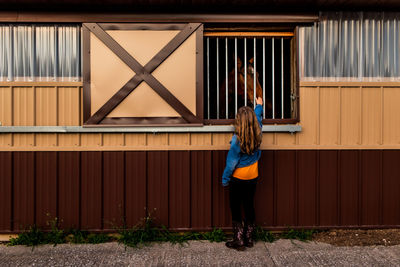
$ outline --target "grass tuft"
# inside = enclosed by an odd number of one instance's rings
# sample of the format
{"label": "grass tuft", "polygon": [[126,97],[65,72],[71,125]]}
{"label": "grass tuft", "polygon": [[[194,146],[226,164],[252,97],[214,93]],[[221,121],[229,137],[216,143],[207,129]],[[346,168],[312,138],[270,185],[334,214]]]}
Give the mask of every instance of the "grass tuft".
{"label": "grass tuft", "polygon": [[31,246],[33,251],[34,247],[41,244],[45,244],[46,242],[46,235],[35,225],[28,228],[30,229],[21,233],[15,238],[11,238],[9,244],[7,245],[11,246],[20,245]]}
{"label": "grass tuft", "polygon": [[87,236],[87,243],[93,244],[97,244],[109,242],[112,240],[112,237],[108,236],[108,235],[103,233],[95,234],[92,233]]}
{"label": "grass tuft", "polygon": [[212,228],[214,229],[210,232],[208,232],[204,233],[204,239],[209,241],[212,242],[223,242],[227,240],[225,233],[221,230],[223,229]]}
{"label": "grass tuft", "polygon": [[55,247],[57,244],[61,244],[66,242],[65,237],[66,237],[66,233],[62,230],[58,228],[58,218],[56,217],[55,219],[48,221],[47,222],[47,226],[48,224],[51,228],[51,231],[47,233],[46,234],[46,243],[53,244],[54,244]]}
{"label": "grass tuft", "polygon": [[272,243],[273,242],[276,240],[275,236],[269,231],[265,230],[259,226],[257,226],[254,232],[253,237],[255,241],[259,241],[268,242]]}
{"label": "grass tuft", "polygon": [[202,233],[198,232],[186,232],[182,233],[176,232],[171,232],[164,226],[159,227],[155,225],[152,216],[147,216],[141,223],[137,225],[130,229],[124,228],[119,231],[119,235],[118,242],[130,247],[136,247],[145,246],[153,242],[169,242],[173,244],[181,244],[185,243],[190,240],[207,240],[211,242],[221,242],[226,240],[225,233],[220,229],[213,228],[213,231],[209,232]]}
{"label": "grass tuft", "polygon": [[310,241],[312,238],[314,231],[315,230],[308,230],[300,229],[302,230],[289,229],[289,230],[285,232],[282,234],[282,238],[287,239],[296,239],[304,242],[305,241]]}
{"label": "grass tuft", "polygon": [[68,231],[67,240],[69,242],[76,244],[82,244],[87,243],[87,238],[89,234],[89,232],[84,230],[72,229]]}
{"label": "grass tuft", "polygon": [[[41,244],[54,244],[54,246],[67,242],[78,244],[86,244],[84,243],[96,244],[108,242],[115,240],[129,247],[138,247],[145,246],[153,242],[169,242],[173,244],[182,244],[192,240],[206,240],[212,242],[223,242],[227,240],[227,236],[222,229],[214,228],[209,232],[171,232],[164,226],[159,226],[154,223],[154,220],[150,215],[142,219],[140,223],[130,229],[125,226],[121,229],[117,229],[118,235],[113,237],[103,233],[94,234],[84,230],[73,229],[65,231],[58,228],[58,219],[56,218],[47,222],[51,229],[49,232],[44,232],[35,226],[30,227],[29,230],[22,232],[15,238],[10,238],[9,246],[20,245],[24,245],[34,247]],[[255,241],[272,242],[279,238],[290,239],[296,239],[302,241],[306,241],[311,240],[315,230],[299,230],[289,229],[280,234],[273,234],[269,231],[265,230],[257,225],[253,236]]]}

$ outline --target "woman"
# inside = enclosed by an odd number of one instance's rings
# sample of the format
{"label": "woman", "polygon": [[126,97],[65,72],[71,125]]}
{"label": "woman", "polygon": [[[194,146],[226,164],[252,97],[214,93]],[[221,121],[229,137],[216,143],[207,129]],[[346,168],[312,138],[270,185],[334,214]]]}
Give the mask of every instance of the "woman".
{"label": "woman", "polygon": [[[261,97],[258,96],[256,110],[246,106],[239,109],[236,117],[235,126],[235,133],[232,138],[231,144],[222,178],[222,182],[223,186],[229,186],[229,191],[230,207],[232,216],[233,234],[234,232],[233,240],[226,242],[226,246],[238,250],[243,250],[247,247],[253,247],[253,241],[252,235],[255,228],[254,224],[255,220],[254,197],[258,178],[258,161],[261,155],[259,148],[262,140],[262,115],[263,111],[262,107],[263,101]],[[243,205],[245,217],[242,223],[241,206]]]}

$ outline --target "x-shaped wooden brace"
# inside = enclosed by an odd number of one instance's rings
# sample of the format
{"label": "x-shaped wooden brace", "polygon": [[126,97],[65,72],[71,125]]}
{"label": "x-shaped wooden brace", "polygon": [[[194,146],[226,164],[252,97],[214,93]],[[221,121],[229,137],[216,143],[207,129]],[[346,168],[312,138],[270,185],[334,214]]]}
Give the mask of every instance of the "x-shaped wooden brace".
{"label": "x-shaped wooden brace", "polygon": [[128,66],[135,72],[135,75],[116,93],[94,114],[86,122],[86,124],[98,124],[135,89],[143,80],[161,97],[181,115],[186,122],[191,123],[197,123],[201,122],[195,115],[160,83],[151,73],[193,33],[200,27],[201,23],[189,23],[165,46],[143,67],[138,61],[134,58],[97,23],[86,23],[83,25],[100,40],[124,62]]}

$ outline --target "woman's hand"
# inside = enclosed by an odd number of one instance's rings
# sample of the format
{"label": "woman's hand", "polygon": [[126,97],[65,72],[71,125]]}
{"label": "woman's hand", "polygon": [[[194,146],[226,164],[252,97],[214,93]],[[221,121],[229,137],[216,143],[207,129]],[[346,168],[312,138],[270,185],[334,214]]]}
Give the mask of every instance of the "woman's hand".
{"label": "woman's hand", "polygon": [[263,103],[263,99],[261,97],[257,97],[256,102],[257,104],[262,105]]}

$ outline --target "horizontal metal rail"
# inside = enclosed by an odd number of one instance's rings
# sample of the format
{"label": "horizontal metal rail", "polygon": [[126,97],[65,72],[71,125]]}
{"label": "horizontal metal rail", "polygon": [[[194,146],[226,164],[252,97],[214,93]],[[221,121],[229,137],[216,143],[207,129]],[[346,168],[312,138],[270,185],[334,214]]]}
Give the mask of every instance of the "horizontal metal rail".
{"label": "horizontal metal rail", "polygon": [[[210,133],[215,132],[234,132],[234,126],[226,125],[220,126],[216,125],[206,126],[192,126],[156,127],[147,127],[141,126],[133,127],[93,127],[71,126],[0,126],[0,134],[3,133],[169,133],[189,133],[206,132]],[[302,128],[300,125],[263,125],[262,132],[283,132],[290,133],[301,132]]]}
{"label": "horizontal metal rail", "polygon": [[204,36],[211,37],[290,37],[294,36],[294,32],[204,32]]}

